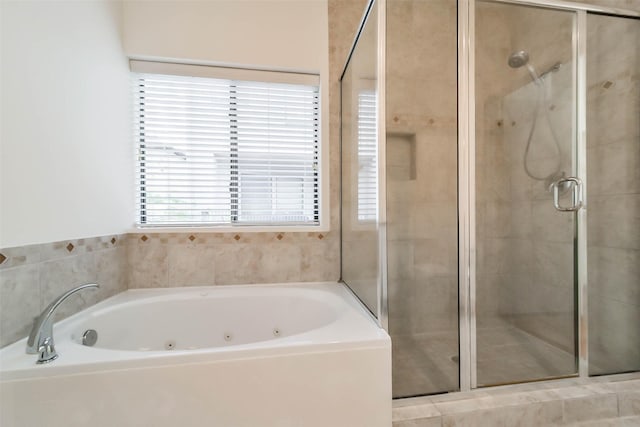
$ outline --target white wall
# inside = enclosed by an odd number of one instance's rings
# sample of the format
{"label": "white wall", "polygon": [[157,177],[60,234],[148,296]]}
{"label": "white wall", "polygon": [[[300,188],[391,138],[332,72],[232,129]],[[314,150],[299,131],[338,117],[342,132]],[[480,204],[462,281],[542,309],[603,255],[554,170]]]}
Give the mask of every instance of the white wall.
{"label": "white wall", "polygon": [[[127,56],[178,60],[320,73],[322,89],[324,174],[328,177],[328,33],[326,0],[222,0],[200,1],[0,1],[2,73],[1,77],[0,214],[0,248],[125,232],[134,224],[130,102]],[[328,178],[324,189],[324,218],[328,219]]]}
{"label": "white wall", "polygon": [[209,0],[199,1],[179,0],[175,1],[125,1],[124,6],[124,45],[126,53],[131,57],[145,59],[171,60],[196,63],[319,73],[321,82],[322,145],[323,183],[323,229],[328,228],[329,216],[329,90],[328,13],[326,0]]}
{"label": "white wall", "polygon": [[0,192],[0,248],[124,232],[131,226],[133,219],[131,122],[128,68],[121,41],[122,7],[120,3],[100,1],[1,1],[1,99]]}
{"label": "white wall", "polygon": [[124,39],[125,49],[128,55],[167,58],[175,58],[207,62],[286,68],[299,70],[320,71],[328,62],[327,0],[219,0],[197,1],[180,0],[176,1],[127,1],[124,6],[125,16]]}

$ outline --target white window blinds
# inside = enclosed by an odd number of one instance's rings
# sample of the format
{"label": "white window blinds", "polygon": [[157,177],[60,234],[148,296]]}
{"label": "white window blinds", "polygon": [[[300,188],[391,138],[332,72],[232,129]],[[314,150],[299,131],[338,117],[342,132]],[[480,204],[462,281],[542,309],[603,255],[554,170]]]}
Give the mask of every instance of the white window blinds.
{"label": "white window blinds", "polygon": [[[319,224],[319,89],[317,84],[290,84],[273,81],[272,75],[277,75],[277,81],[287,80],[285,73],[250,72],[251,78],[268,80],[256,81],[137,72],[133,74],[135,97],[135,123],[137,158],[137,202],[138,224],[151,226],[232,225]],[[197,67],[197,72],[211,67]]]}
{"label": "white window blinds", "polygon": [[375,221],[377,217],[377,196],[378,192],[377,188],[378,184],[377,179],[377,140],[376,117],[376,95],[374,90],[363,90],[358,93],[357,147],[358,167],[357,192],[357,214],[359,222]]}

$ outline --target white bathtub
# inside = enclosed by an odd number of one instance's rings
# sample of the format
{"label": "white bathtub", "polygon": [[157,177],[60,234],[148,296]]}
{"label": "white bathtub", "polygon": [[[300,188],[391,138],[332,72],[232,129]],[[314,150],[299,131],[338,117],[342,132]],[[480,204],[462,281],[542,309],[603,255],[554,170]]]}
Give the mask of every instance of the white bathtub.
{"label": "white bathtub", "polygon": [[[391,349],[389,336],[374,323],[367,312],[343,285],[334,283],[262,285],[130,290],[102,302],[55,325],[54,335],[59,358],[49,364],[35,365],[36,356],[25,354],[25,339],[0,350],[0,425],[17,427],[37,425],[99,427],[125,426],[316,427],[389,427],[391,423]],[[81,336],[88,328],[98,331],[98,340],[93,348],[82,345]]]}

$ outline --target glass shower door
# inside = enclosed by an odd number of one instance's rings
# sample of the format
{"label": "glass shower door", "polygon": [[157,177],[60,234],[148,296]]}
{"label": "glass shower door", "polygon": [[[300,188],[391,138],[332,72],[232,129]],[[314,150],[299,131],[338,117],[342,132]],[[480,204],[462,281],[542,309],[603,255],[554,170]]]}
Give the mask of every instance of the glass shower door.
{"label": "glass shower door", "polygon": [[476,78],[476,167],[475,181],[476,201],[476,326],[477,386],[484,386],[577,375],[576,259],[576,211],[581,207],[582,185],[576,174],[576,79],[575,12],[481,1],[476,4]]}
{"label": "glass shower door", "polygon": [[388,273],[389,327],[393,348],[393,395],[397,398],[459,390],[458,264],[457,201],[457,158],[456,27],[457,5],[455,0],[386,0],[386,47],[385,100],[386,122],[385,149],[387,234],[386,239]]}
{"label": "glass shower door", "polygon": [[380,231],[378,185],[378,177],[377,90],[377,71],[378,65],[377,46],[378,38],[377,29],[378,5],[374,3],[368,13],[362,31],[352,52],[341,80],[341,176],[342,180],[341,203],[341,278],[352,290],[378,320],[382,324],[380,293],[382,279],[380,271]]}

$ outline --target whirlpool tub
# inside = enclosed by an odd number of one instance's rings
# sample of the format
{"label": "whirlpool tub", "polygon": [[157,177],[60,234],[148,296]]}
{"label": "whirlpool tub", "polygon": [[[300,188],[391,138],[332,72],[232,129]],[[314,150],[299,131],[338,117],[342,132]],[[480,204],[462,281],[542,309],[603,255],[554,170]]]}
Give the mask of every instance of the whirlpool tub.
{"label": "whirlpool tub", "polygon": [[[25,339],[0,350],[0,425],[20,427],[44,424],[51,426],[118,426],[323,427],[387,427],[391,425],[391,349],[389,336],[376,325],[370,316],[344,285],[332,283],[231,286],[130,290],[106,300],[54,325],[54,336],[59,358],[49,364],[35,365],[36,356],[25,354]],[[87,330],[96,330],[98,338],[93,346],[82,345],[82,337]]]}

